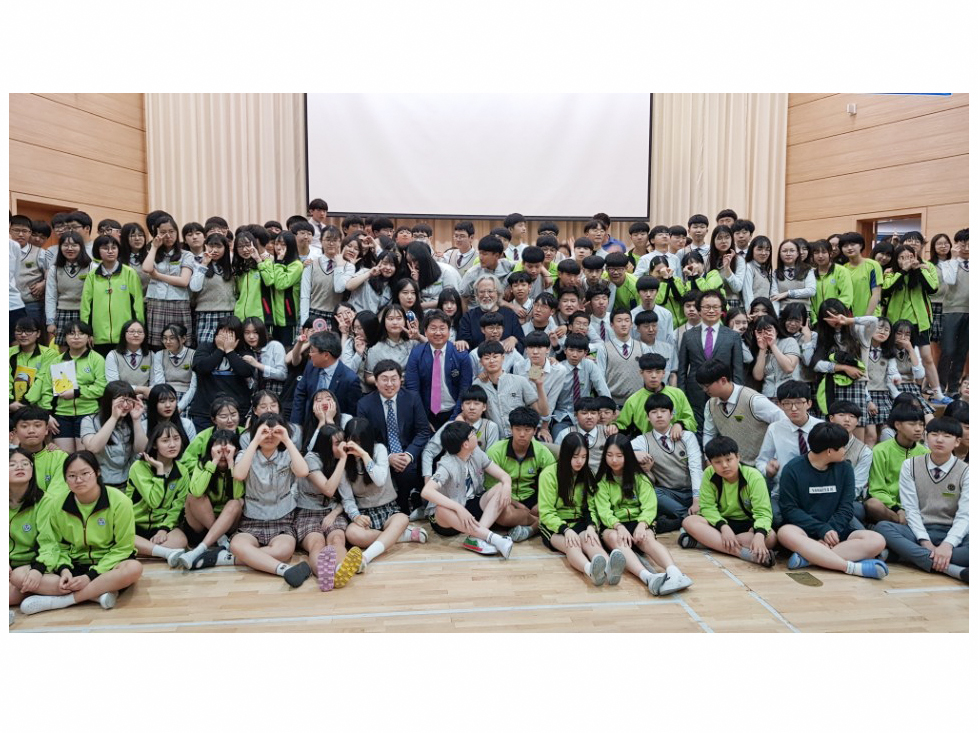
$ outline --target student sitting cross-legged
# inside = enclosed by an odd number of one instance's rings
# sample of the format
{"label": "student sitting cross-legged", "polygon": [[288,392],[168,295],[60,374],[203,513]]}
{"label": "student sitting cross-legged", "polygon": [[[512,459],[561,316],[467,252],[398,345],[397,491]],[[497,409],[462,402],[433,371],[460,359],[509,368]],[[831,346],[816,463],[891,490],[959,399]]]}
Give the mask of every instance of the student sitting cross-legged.
{"label": "student sitting cross-legged", "polygon": [[[651,483],[641,470],[627,436],[619,433],[608,438],[597,477],[597,488],[594,501],[597,516],[603,528],[602,541],[612,550],[619,549],[626,556],[626,568],[648,586],[650,592],[657,596],[670,594],[690,586],[693,582],[676,565],[668,550],[657,540],[651,527],[655,520],[657,507],[656,496]],[[633,547],[642,551],[656,564],[665,570],[660,573],[654,573],[645,567],[636,554]]]}
{"label": "student sitting cross-legged", "polygon": [[544,545],[551,550],[563,553],[573,568],[589,577],[597,587],[607,581],[611,586],[619,583],[627,558],[621,550],[615,549],[608,555],[603,548],[598,534],[595,516],[594,498],[596,483],[589,465],[589,449],[584,435],[565,431],[562,435],[562,442],[557,463],[544,468],[540,476],[539,492],[540,530]]}
{"label": "student sitting cross-legged", "polygon": [[939,572],[969,583],[969,468],[966,462],[954,456],[954,452],[961,440],[962,428],[958,421],[948,417],[931,420],[925,428],[929,455],[916,456],[903,462],[899,477],[900,500],[906,515],[906,524],[888,521],[878,522],[875,528],[885,538],[891,560],[900,559],[912,563],[926,572]]}
{"label": "student sitting cross-legged", "polygon": [[[441,430],[441,439],[445,454],[439,462],[438,467],[422,489],[422,498],[430,503],[429,515],[432,528],[438,534],[449,538],[463,532],[469,535],[462,546],[481,554],[500,554],[507,560],[512,552],[513,539],[489,531],[503,510],[511,506],[511,477],[492,461],[478,446],[474,428],[466,422],[452,421]],[[484,489],[485,473],[495,478],[500,482],[488,490]]]}
{"label": "student sitting cross-legged", "polygon": [[700,543],[712,549],[769,567],[775,564],[773,549],[777,543],[772,526],[772,511],[766,483],[761,473],[754,468],[741,462],[737,443],[731,437],[719,436],[709,442],[704,450],[711,465],[703,473],[699,491],[699,513],[687,516],[682,522],[683,530],[679,538],[680,546],[689,549]]}
{"label": "student sitting cross-legged", "polygon": [[785,523],[778,529],[778,541],[793,553],[788,562],[789,569],[794,570],[810,564],[859,576],[880,579],[889,574],[885,562],[874,558],[884,549],[885,540],[879,533],[867,530],[853,530],[850,523],[853,515],[854,475],[852,467],[845,459],[845,450],[849,437],[845,429],[833,423],[818,423],[809,434],[809,452],[792,459],[782,470],[780,488],[781,511]]}

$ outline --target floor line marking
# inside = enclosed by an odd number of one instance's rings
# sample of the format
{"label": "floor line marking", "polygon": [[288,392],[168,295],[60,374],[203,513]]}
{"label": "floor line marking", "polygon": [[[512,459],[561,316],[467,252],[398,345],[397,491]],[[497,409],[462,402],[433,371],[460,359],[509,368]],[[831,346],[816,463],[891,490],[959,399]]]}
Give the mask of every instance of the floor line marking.
{"label": "floor line marking", "polygon": [[703,620],[687,602],[681,598],[676,598],[675,601],[686,610],[692,620],[696,623],[707,633],[714,633],[714,630],[707,624]]}
{"label": "floor line marking", "polygon": [[963,586],[959,587],[946,587],[924,588],[892,589],[886,590],[885,593],[890,594],[926,593],[955,592],[967,591],[970,588],[967,586]]}
{"label": "floor line marking", "polygon": [[708,559],[725,574],[736,583],[743,588],[747,588],[748,586],[728,570],[708,552],[704,552],[705,557]]}
{"label": "floor line marking", "polygon": [[792,624],[762,597],[753,590],[749,590],[749,595],[753,597],[775,617],[794,633],[801,633],[801,630],[796,627]]}
{"label": "floor line marking", "polygon": [[682,605],[678,599],[601,602],[562,604],[537,604],[525,606],[511,606],[393,611],[327,615],[232,619],[186,622],[167,622],[94,626],[49,627],[33,629],[9,629],[13,633],[89,632],[106,631],[133,631],[166,628],[174,629],[237,625],[257,625],[311,621],[332,621],[379,618],[489,613],[542,610],[559,610],[664,605]]}

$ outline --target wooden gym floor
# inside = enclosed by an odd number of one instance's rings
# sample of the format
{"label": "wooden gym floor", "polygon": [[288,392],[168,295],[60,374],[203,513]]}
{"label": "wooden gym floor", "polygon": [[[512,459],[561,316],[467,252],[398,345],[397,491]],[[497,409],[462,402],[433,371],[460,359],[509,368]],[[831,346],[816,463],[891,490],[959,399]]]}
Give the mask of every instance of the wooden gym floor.
{"label": "wooden gym floor", "polygon": [[668,597],[654,598],[634,576],[626,575],[618,587],[593,587],[588,579],[572,570],[561,555],[547,551],[536,537],[516,546],[509,561],[477,555],[460,549],[461,537],[447,540],[431,533],[427,545],[399,544],[383,555],[345,588],[322,594],[313,576],[300,589],[290,590],[283,580],[245,568],[227,567],[190,572],[171,570],[160,560],[146,561],[142,580],[121,595],[117,607],[109,612],[91,604],[29,616],[18,614],[10,632],[456,632],[574,632],[968,632],[968,587],[956,580],[893,563],[888,578],[878,581],[808,568],[823,586],[807,587],[788,577],[784,557],[770,570],[725,555],[678,548],[675,533],[662,537],[677,563],[695,582],[689,590]]}

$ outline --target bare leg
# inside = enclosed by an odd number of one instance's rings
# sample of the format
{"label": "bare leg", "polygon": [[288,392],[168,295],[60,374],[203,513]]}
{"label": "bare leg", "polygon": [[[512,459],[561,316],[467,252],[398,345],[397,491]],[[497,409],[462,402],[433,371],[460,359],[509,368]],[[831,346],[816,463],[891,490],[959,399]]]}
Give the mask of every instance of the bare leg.
{"label": "bare leg", "polygon": [[322,533],[316,532],[307,535],[303,540],[301,545],[308,555],[309,559],[309,564],[314,575],[318,575],[317,564],[316,560],[321,551],[326,547],[326,539]]}
{"label": "bare leg", "polygon": [[926,379],[925,381],[940,392],[942,389],[930,344],[923,346],[919,347],[921,358],[925,371]]}
{"label": "bare leg", "polygon": [[567,542],[563,535],[555,534],[550,538],[550,542],[553,547],[564,554],[572,567],[582,573],[586,573],[585,568],[588,562],[588,558],[582,550],[583,544],[583,540],[580,547],[571,548],[567,546]]}
{"label": "bare leg", "polygon": [[[435,513],[435,519],[436,523],[443,527],[449,527],[459,532],[469,534],[481,540],[486,540],[489,534],[489,530],[480,523],[476,530],[471,532],[467,529],[458,514],[454,510],[439,506],[436,506]],[[349,537],[350,528],[354,525],[352,525],[346,530]]]}
{"label": "bare leg", "polygon": [[659,566],[664,570],[668,567],[676,564],[668,550],[656,539],[650,536],[641,542],[636,544],[641,550]]}
{"label": "bare leg", "polygon": [[97,577],[81,590],[74,593],[74,598],[78,603],[96,599],[104,593],[122,590],[134,584],[140,577],[143,571],[142,565],[139,561],[131,559],[122,562],[110,571]]}
{"label": "bare leg", "polygon": [[207,533],[201,542],[208,547],[213,546],[221,536],[228,535],[239,522],[243,512],[243,500],[232,500],[227,503],[219,515],[215,515],[211,502],[206,496],[198,497],[192,497],[188,496],[186,504],[186,517],[189,525],[198,532],[206,527]]}
{"label": "bare leg", "polygon": [[897,513],[885,506],[882,502],[875,498],[871,497],[866,500],[864,504],[866,512],[866,521],[869,523],[875,523],[881,521],[888,521],[900,523],[899,516]]}
{"label": "bare leg", "polygon": [[617,533],[613,530],[607,529],[602,532],[602,538],[606,545],[612,549],[619,549],[624,555],[626,559],[626,569],[636,577],[640,577],[642,573],[646,568],[632,549],[624,546],[619,542]]}
{"label": "bare leg", "polygon": [[531,510],[521,503],[514,501],[500,513],[496,521],[499,525],[506,527],[525,526],[529,526],[535,529],[538,524],[538,516],[535,516]]}
{"label": "bare leg", "polygon": [[232,538],[230,549],[235,558],[235,564],[242,564],[257,570],[271,574],[275,574],[280,564],[291,559],[295,546],[295,539],[288,535],[280,535],[276,537],[264,548],[260,547],[256,538],[252,535],[245,533],[239,533]]}
{"label": "bare leg", "polygon": [[53,574],[43,574],[37,589],[29,593],[22,593],[20,589],[31,569],[29,565],[14,569],[8,582],[9,606],[19,605],[27,596],[34,594],[45,595],[65,595],[69,592],[60,589],[60,577]]}

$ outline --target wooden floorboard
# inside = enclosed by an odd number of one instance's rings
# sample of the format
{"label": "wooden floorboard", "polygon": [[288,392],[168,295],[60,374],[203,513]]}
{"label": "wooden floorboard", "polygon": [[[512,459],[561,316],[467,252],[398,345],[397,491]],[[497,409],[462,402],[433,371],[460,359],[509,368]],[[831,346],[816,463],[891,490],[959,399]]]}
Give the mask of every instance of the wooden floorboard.
{"label": "wooden floorboard", "polygon": [[433,536],[427,545],[401,544],[386,553],[345,588],[322,594],[312,577],[300,589],[290,590],[281,579],[242,568],[218,568],[190,573],[171,570],[161,561],[146,561],[143,579],[122,595],[116,608],[107,612],[92,604],[17,618],[10,631],[213,632],[675,632],[968,632],[968,587],[945,576],[926,574],[907,566],[891,564],[889,578],[877,581],[809,568],[823,586],[806,587],[789,578],[783,561],[770,570],[724,555],[677,548],[673,534],[662,539],[695,584],[684,593],[657,599],[633,576],[625,576],[618,587],[594,587],[559,555],[548,552],[536,538],[516,546],[510,561],[471,554],[459,548],[460,541]]}

